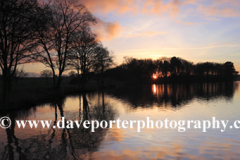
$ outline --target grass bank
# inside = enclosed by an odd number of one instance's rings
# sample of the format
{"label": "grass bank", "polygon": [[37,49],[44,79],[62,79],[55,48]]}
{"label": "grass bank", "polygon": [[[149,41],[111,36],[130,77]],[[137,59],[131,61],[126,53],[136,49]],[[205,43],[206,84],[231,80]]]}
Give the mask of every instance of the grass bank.
{"label": "grass bank", "polygon": [[[51,79],[39,78],[26,78],[20,79],[17,81],[14,80],[12,83],[12,91],[7,100],[7,104],[0,106],[0,111],[2,110],[6,111],[16,110],[20,109],[27,108],[38,105],[55,101],[61,99],[62,99],[69,95],[73,94],[77,94],[96,91],[97,90],[101,88],[103,88],[96,82],[92,81],[90,82],[84,87],[77,85],[70,85],[71,78],[67,77],[64,77],[62,83],[62,87],[58,90],[54,90],[52,87],[52,81]],[[0,80],[0,87],[1,89],[0,96],[2,99],[2,83]],[[105,87],[109,87],[108,83],[106,83]]]}

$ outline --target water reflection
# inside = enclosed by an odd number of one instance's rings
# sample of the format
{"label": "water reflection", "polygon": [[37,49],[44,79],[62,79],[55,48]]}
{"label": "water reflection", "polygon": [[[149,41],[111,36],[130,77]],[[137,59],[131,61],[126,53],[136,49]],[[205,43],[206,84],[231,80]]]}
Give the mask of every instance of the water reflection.
{"label": "water reflection", "polygon": [[[31,128],[19,129],[17,128],[14,123],[6,130],[6,134],[7,140],[6,144],[0,147],[0,158],[3,159],[81,159],[89,155],[88,154],[98,150],[101,142],[104,138],[107,133],[108,129],[97,128],[95,132],[91,132],[91,127],[86,129],[81,125],[79,129],[74,123],[74,129],[56,129],[52,127],[54,125],[56,126],[57,121],[62,117],[66,117],[65,126],[68,119],[73,120],[100,120],[113,120],[117,113],[116,112],[109,103],[104,101],[104,92],[96,94],[89,94],[89,97],[85,94],[78,96],[79,102],[79,111],[77,115],[75,111],[69,111],[65,112],[66,108],[65,103],[65,99],[62,99],[55,102],[50,103],[49,106],[55,111],[51,113],[54,114],[54,119],[52,119],[53,123],[52,124],[51,129],[31,129],[35,134],[35,136],[31,135],[29,136],[25,135],[24,138],[17,138],[16,130],[22,134],[27,133]],[[30,116],[28,117],[25,115],[35,115],[36,108],[22,111],[8,113],[7,116],[9,116],[13,122],[17,119],[26,119],[28,120],[36,118]],[[4,130],[1,130],[1,134],[2,136]],[[102,99],[98,98],[101,94]]]}
{"label": "water reflection", "polygon": [[[174,159],[178,158],[199,159],[217,158],[215,159],[235,158],[240,156],[238,152],[240,145],[238,130],[231,130],[225,133],[221,133],[215,129],[205,133],[193,130],[182,134],[176,131],[169,130],[143,129],[141,133],[137,133],[135,129],[120,129],[115,126],[111,129],[108,128],[104,129],[98,128],[95,132],[91,132],[91,128],[85,129],[81,125],[78,129],[75,124],[74,129],[56,129],[52,127],[50,129],[43,128],[33,129],[28,128],[20,129],[14,124],[6,130],[0,129],[0,159],[98,159],[103,156],[103,159]],[[7,113],[1,112],[0,117],[5,116],[10,117],[12,121],[24,119],[27,120],[52,120],[52,126],[64,116],[66,120],[65,125],[67,120],[111,120],[119,118],[127,120],[143,120],[148,116],[153,120],[163,119],[167,118],[176,120],[183,119],[207,119],[215,115],[219,119],[226,119],[233,120],[238,119],[240,108],[238,107],[240,98],[239,90],[238,86],[239,82],[234,83],[217,83],[166,85],[136,86],[111,90],[85,94],[70,96],[64,99],[60,99],[44,105],[31,108],[31,109]],[[126,107],[131,108],[134,112],[129,113]],[[160,110],[165,106],[168,110]],[[189,103],[193,105],[186,107]],[[177,108],[180,110],[171,111]],[[206,105],[202,104],[204,101]]]}
{"label": "water reflection", "polygon": [[178,107],[179,108],[185,105],[195,98],[207,101],[217,99],[221,99],[223,98],[230,101],[233,97],[234,93],[238,88],[238,83],[197,83],[195,84],[154,84],[150,87],[151,86],[131,86],[126,88],[122,88],[115,90],[110,90],[108,93],[125,101],[131,104],[133,108],[139,107],[150,107],[156,104],[159,106],[167,106],[171,105],[174,108]]}

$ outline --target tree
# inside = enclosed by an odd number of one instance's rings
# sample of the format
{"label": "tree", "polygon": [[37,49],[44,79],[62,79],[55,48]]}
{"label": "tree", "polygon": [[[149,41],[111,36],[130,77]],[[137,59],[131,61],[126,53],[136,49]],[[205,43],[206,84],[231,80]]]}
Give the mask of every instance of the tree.
{"label": "tree", "polygon": [[173,76],[173,74],[176,75],[180,72],[182,63],[181,62],[179,58],[173,57],[172,57],[170,61],[171,70],[172,74]]}
{"label": "tree", "polygon": [[224,64],[224,69],[225,79],[228,80],[233,80],[236,76],[238,73],[235,69],[235,68],[232,62],[227,62],[225,63]]}
{"label": "tree", "polygon": [[193,68],[193,63],[183,59],[181,59],[182,67],[183,74],[190,76],[192,74],[194,67]]}
{"label": "tree", "polygon": [[43,70],[42,72],[41,70],[40,77],[45,78],[46,82],[48,82],[48,80],[51,76],[52,78],[52,74],[53,75],[51,70]]}
{"label": "tree", "polygon": [[82,81],[83,85],[85,85],[87,81],[87,74],[92,70],[93,66],[94,58],[96,54],[96,48],[99,47],[99,43],[96,40],[96,35],[92,33],[91,28],[88,26],[82,26],[80,32],[79,30],[77,34],[75,34],[73,38],[74,44],[71,51],[70,65],[74,67],[77,70],[78,76],[80,71],[81,71],[82,77]]}
{"label": "tree", "polygon": [[168,75],[168,73],[170,69],[170,65],[169,61],[165,60],[161,63],[161,65],[160,66],[162,71],[162,75],[165,77],[169,76]]}
{"label": "tree", "polygon": [[95,49],[97,54],[96,54],[94,62],[94,69],[95,73],[101,74],[101,79],[102,81],[101,82],[103,86],[104,80],[103,82],[104,78],[104,71],[110,67],[114,64],[113,61],[113,56],[111,56],[107,48],[103,48],[103,46],[101,45],[99,46]]}
{"label": "tree", "polygon": [[70,71],[68,74],[69,77],[75,77],[76,75],[77,74],[73,71]]}
{"label": "tree", "polygon": [[[66,70],[69,64],[67,62],[70,56],[71,50],[74,44],[74,35],[80,31],[83,26],[87,26],[91,23],[96,21],[90,12],[86,9],[84,5],[78,4],[76,0],[52,0],[54,1],[49,3],[44,6],[44,14],[48,13],[49,16],[47,17],[46,21],[48,21],[47,29],[42,31],[38,32],[39,42],[42,48],[35,53],[33,58],[42,63],[47,67],[51,68],[53,75],[53,85],[55,88],[59,88],[61,84],[63,72]],[[58,78],[56,82],[56,70],[58,70]]]}
{"label": "tree", "polygon": [[46,78],[46,79],[51,77],[52,75],[52,71],[50,70],[43,70],[42,72],[41,70],[40,77]]}
{"label": "tree", "polygon": [[19,70],[17,68],[13,76],[16,81],[16,84],[20,78],[23,78],[28,76],[28,72],[27,74],[23,69]]}
{"label": "tree", "polygon": [[0,3],[0,66],[2,71],[3,77],[3,103],[4,103],[10,91],[11,87],[11,82],[12,78],[16,71],[17,65],[24,63],[29,60],[25,58],[29,57],[29,51],[33,49],[36,45],[34,39],[34,32],[40,27],[38,22],[38,18],[36,15],[38,8],[39,10],[37,0],[30,0],[32,1],[24,0],[1,0]]}
{"label": "tree", "polygon": [[19,72],[19,70],[16,70],[14,76],[19,78],[23,78],[28,76],[28,72],[27,74],[22,68]]}

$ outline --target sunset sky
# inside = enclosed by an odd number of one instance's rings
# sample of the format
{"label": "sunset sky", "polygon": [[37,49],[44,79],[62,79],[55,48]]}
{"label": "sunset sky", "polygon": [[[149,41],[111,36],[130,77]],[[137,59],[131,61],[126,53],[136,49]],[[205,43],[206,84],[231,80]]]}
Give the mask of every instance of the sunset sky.
{"label": "sunset sky", "polygon": [[[124,55],[137,58],[151,58],[156,59],[163,56],[168,57],[177,56],[197,63],[206,61],[217,62],[221,62],[232,61],[235,65],[236,69],[240,71],[240,0],[78,0],[82,3],[93,13],[98,20],[98,24],[94,27],[94,31],[102,41],[104,46],[114,52],[116,64],[120,64],[123,60]],[[29,64],[24,66],[24,70],[28,72],[35,72],[40,73],[45,67],[40,64]]]}

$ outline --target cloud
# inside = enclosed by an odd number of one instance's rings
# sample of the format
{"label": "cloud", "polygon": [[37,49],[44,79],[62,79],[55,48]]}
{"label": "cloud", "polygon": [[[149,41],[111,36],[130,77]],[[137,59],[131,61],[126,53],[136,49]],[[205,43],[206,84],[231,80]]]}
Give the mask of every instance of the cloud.
{"label": "cloud", "polygon": [[126,35],[127,38],[137,37],[141,36],[145,36],[149,37],[162,34],[165,34],[167,32],[157,32],[151,31],[148,31],[144,32],[138,33]]}
{"label": "cloud", "polygon": [[[87,9],[94,13],[96,12],[100,12],[106,14],[113,11],[117,10],[124,13],[125,11],[131,9],[129,8],[133,8],[130,6],[131,1],[125,0],[121,1],[123,0],[76,0],[76,4],[81,4],[85,5]],[[117,22],[116,21],[112,22],[106,22],[98,18],[99,17],[95,15],[96,21],[97,19],[97,24],[91,24],[93,31],[97,36],[97,38],[99,41],[106,40],[110,40],[120,35],[121,31],[123,31],[123,27]],[[47,2],[49,0],[38,0],[40,4],[43,4]],[[73,6],[76,7],[77,5]],[[133,1],[135,0],[131,0]]]}
{"label": "cloud", "polygon": [[[239,11],[240,1],[238,0],[76,0],[80,3],[85,5],[91,12],[101,14],[110,14],[108,13],[121,14],[131,13],[138,14],[157,14],[168,13],[172,16],[175,16],[180,13],[185,11],[185,8],[181,8],[189,5],[189,7],[194,8],[193,5],[197,6],[197,11],[195,8],[192,12],[203,14],[208,16],[227,17],[235,17],[240,16],[240,9]],[[43,2],[47,0],[37,0],[40,2]]]}
{"label": "cloud", "polygon": [[164,48],[156,49],[137,49],[127,50],[127,52],[147,52],[145,51],[149,52],[153,52],[157,51],[156,52],[164,50],[193,50],[208,49],[218,48],[225,47],[240,47],[240,44],[236,44],[226,43],[227,44],[208,46],[190,47],[180,47],[182,48],[177,47],[173,48],[175,47]]}
{"label": "cloud", "polygon": [[195,22],[187,22],[179,20],[175,21],[180,24],[184,24],[189,26],[192,25],[196,25],[201,23]]}
{"label": "cloud", "polygon": [[97,39],[100,41],[106,40],[110,40],[117,37],[118,36],[119,36],[124,29],[123,28],[119,23],[115,21],[113,22],[106,22],[102,20],[97,18],[97,23],[93,28],[93,32],[97,35]]}
{"label": "cloud", "polygon": [[179,7],[181,4],[180,0],[175,0],[172,2],[166,4],[165,5],[163,1],[150,0],[146,0],[143,6],[143,13],[153,14],[157,14],[166,12],[170,12],[171,15],[176,15],[179,11],[178,5]]}
{"label": "cloud", "polygon": [[[203,14],[207,16],[225,17],[239,17],[240,15],[240,13],[239,6],[236,7],[234,6],[213,5],[199,5],[198,9],[197,10],[198,12]],[[221,2],[220,4],[222,4]]]}
{"label": "cloud", "polygon": [[197,6],[197,10],[194,9],[192,12],[198,13],[209,16],[224,17],[236,17],[240,16],[240,12],[239,8],[240,2],[239,0],[187,0],[167,0],[169,1],[161,0],[79,0],[79,2],[83,4],[92,12],[102,14],[114,13],[117,14],[135,13],[148,14],[157,14],[168,13],[172,16],[176,16],[177,14],[181,13],[181,8],[190,4],[192,9],[193,5]]}
{"label": "cloud", "polygon": [[110,13],[118,13],[122,14],[129,13],[139,13],[156,14],[160,14],[165,12],[169,12],[172,15],[176,15],[179,11],[179,7],[182,5],[190,4],[195,2],[197,0],[188,0],[184,1],[178,0],[169,0],[166,4],[166,1],[162,0],[79,0],[79,2],[83,4],[91,11],[95,13],[105,14]]}
{"label": "cloud", "polygon": [[124,13],[129,12],[135,12],[135,14],[138,10],[139,5],[138,4],[139,0],[79,0],[79,2],[85,5],[90,11],[99,13],[106,14],[110,12]]}
{"label": "cloud", "polygon": [[216,4],[220,5],[224,4],[228,3],[226,4],[233,5],[239,5],[240,3],[240,1],[238,0],[213,0],[213,3]]}
{"label": "cloud", "polygon": [[198,5],[197,12],[205,15],[206,16],[224,17],[239,17],[240,15],[240,11],[239,9],[240,5],[240,1],[238,0],[212,0],[212,4],[202,4]]}

